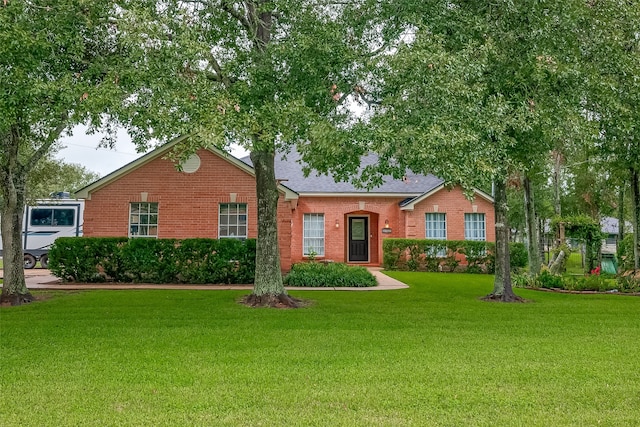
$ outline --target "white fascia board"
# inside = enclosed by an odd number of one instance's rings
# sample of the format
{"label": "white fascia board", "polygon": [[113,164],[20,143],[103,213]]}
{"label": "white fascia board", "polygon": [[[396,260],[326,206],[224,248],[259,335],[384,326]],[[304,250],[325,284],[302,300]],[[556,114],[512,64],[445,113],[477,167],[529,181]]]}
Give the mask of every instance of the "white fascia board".
{"label": "white fascia board", "polygon": [[370,198],[378,197],[391,198],[401,198],[416,197],[420,195],[420,193],[371,193],[373,192],[360,193],[356,192],[352,193],[340,193],[324,192],[320,193],[310,192],[300,192],[297,194],[301,197],[347,197]]}

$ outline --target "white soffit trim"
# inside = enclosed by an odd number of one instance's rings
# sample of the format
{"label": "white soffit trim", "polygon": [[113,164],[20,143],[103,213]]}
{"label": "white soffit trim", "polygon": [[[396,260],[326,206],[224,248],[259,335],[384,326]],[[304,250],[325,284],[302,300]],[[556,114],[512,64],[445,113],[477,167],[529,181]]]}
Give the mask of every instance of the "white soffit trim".
{"label": "white soffit trim", "polygon": [[311,192],[300,192],[298,196],[305,197],[345,197],[368,198],[378,197],[393,198],[400,198],[405,199],[409,197],[417,197],[422,193],[371,193],[373,192],[359,193],[356,192],[352,193],[345,193],[317,192],[319,193]]}

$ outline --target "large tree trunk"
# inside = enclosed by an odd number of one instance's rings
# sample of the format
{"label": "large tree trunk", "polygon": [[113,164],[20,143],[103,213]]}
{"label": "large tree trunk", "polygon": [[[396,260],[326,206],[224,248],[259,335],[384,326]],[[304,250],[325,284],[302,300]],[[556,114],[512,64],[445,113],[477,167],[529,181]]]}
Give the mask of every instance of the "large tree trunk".
{"label": "large tree trunk", "polygon": [[532,184],[528,176],[525,175],[523,179],[526,229],[528,250],[529,274],[530,276],[534,276],[540,273],[541,265],[537,224],[535,212],[534,195]]}
{"label": "large tree trunk", "polygon": [[13,128],[9,135],[3,135],[2,146],[4,152],[0,158],[3,163],[0,167],[0,221],[0,225],[3,248],[3,278],[2,293],[0,297],[0,301],[8,302],[12,305],[18,305],[33,301],[34,298],[26,287],[24,271],[24,260],[22,238],[23,211],[25,206],[27,173],[24,167],[19,163],[18,156],[19,134],[17,129]]}
{"label": "large tree trunk", "polygon": [[281,270],[277,223],[277,208],[279,195],[275,176],[274,157],[274,151],[252,151],[250,156],[255,170],[258,212],[258,233],[256,253],[256,267],[254,289],[253,293],[244,299],[244,303],[253,306],[278,307],[299,307],[299,301],[288,296],[284,287]]}
{"label": "large tree trunk", "polygon": [[497,180],[495,186],[495,198],[494,202],[495,218],[496,252],[494,288],[492,293],[483,298],[486,300],[509,302],[523,301],[522,299],[514,294],[512,288],[510,272],[509,237],[510,232],[507,219],[507,204],[506,179]]}
{"label": "large tree trunk", "polygon": [[632,167],[630,171],[631,179],[632,199],[633,209],[633,217],[634,249],[634,269],[636,270],[640,269],[640,251],[639,247],[640,243],[639,239],[640,229],[640,182],[639,184],[640,175],[635,167]]}

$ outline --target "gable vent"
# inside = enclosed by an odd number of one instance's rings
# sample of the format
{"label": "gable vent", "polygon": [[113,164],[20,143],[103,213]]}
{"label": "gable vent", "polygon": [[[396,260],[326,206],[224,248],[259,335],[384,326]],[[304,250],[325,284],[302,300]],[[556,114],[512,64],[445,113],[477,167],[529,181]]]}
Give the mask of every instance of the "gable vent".
{"label": "gable vent", "polygon": [[196,172],[199,168],[201,164],[201,162],[200,157],[196,154],[192,154],[189,158],[182,162],[181,167],[182,167],[182,171],[186,173],[192,173]]}

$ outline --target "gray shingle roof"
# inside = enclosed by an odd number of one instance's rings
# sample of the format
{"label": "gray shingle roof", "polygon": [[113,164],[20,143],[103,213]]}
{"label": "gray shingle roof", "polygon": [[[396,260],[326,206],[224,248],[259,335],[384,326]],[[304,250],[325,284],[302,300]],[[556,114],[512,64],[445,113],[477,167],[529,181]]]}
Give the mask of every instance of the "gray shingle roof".
{"label": "gray shingle roof", "polygon": [[[277,154],[275,158],[275,170],[277,179],[284,180],[283,184],[297,193],[363,193],[374,194],[379,193],[409,195],[415,194],[417,196],[428,192],[442,184],[443,180],[430,174],[422,175],[407,173],[404,180],[386,176],[383,184],[370,190],[359,188],[348,182],[335,182],[332,176],[319,175],[313,170],[308,177],[304,176],[300,154],[294,150],[285,156]],[[377,163],[377,156],[370,154],[362,159],[362,165],[373,164]],[[239,159],[252,167],[251,160],[249,156]]]}

